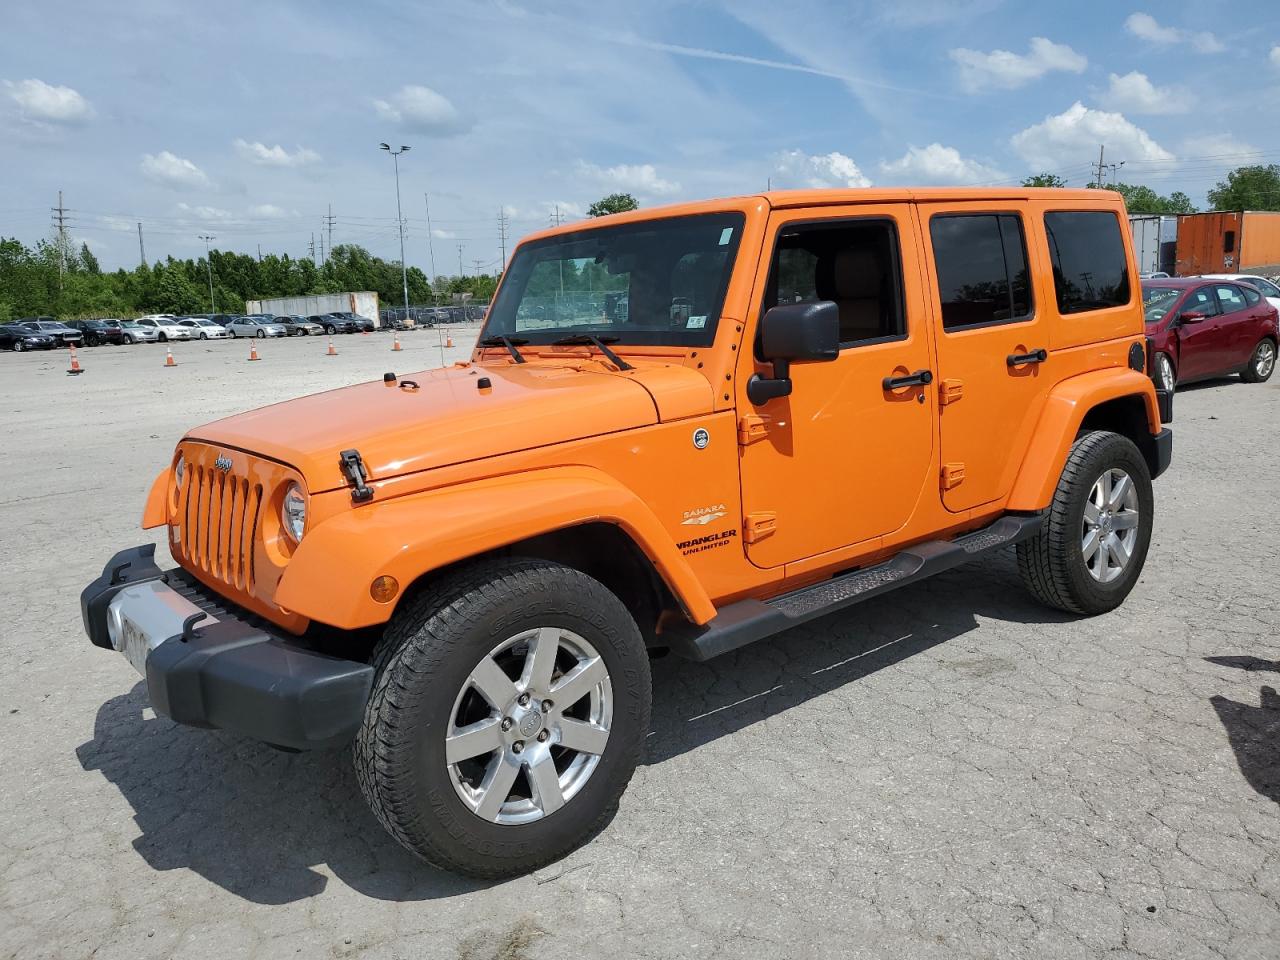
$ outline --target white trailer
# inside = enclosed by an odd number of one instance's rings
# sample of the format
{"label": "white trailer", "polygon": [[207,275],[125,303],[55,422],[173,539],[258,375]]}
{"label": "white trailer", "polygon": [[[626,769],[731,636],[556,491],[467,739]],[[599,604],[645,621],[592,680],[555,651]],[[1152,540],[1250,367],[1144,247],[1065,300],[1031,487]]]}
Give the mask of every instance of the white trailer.
{"label": "white trailer", "polygon": [[246,300],[246,311],[251,314],[294,315],[307,316],[349,312],[373,320],[375,325],[380,325],[379,298],[377,292],[362,291],[253,300]]}
{"label": "white trailer", "polygon": [[1136,259],[1141,273],[1152,273],[1162,271],[1172,274],[1174,266],[1174,252],[1177,236],[1177,216],[1163,215],[1130,214],[1129,219],[1132,232]]}

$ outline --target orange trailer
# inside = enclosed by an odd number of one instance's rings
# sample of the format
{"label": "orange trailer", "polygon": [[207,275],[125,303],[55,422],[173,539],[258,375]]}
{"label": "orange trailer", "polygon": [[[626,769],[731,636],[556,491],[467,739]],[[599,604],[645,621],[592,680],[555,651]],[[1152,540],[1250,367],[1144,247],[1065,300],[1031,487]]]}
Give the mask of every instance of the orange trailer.
{"label": "orange trailer", "polygon": [[1209,273],[1269,272],[1280,271],[1280,212],[1266,211],[1235,211],[1198,213],[1179,216],[1175,271],[1178,276],[1191,276]]}

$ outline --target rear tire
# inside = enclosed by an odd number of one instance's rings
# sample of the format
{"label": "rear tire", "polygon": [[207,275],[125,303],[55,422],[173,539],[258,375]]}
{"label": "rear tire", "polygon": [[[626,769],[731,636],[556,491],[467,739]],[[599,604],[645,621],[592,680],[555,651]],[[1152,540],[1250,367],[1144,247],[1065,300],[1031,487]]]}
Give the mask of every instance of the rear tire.
{"label": "rear tire", "polygon": [[1176,372],[1171,357],[1165,353],[1161,352],[1156,355],[1155,362],[1155,381],[1158,388],[1172,394],[1175,390],[1177,381]]}
{"label": "rear tire", "polygon": [[1095,615],[1114,609],[1127,597],[1141,573],[1152,534],[1154,501],[1149,466],[1139,450],[1129,438],[1107,431],[1091,431],[1078,437],[1072,447],[1039,534],[1016,547],[1019,570],[1026,588],[1044,604],[1072,613]]}
{"label": "rear tire", "polygon": [[1262,383],[1269,380],[1276,366],[1277,354],[1277,347],[1275,341],[1265,337],[1255,348],[1248,365],[1241,375],[1243,381],[1247,383]]}
{"label": "rear tire", "polygon": [[[649,724],[651,696],[648,657],[636,623],[618,598],[596,580],[572,568],[536,559],[505,558],[480,562],[452,573],[401,606],[374,653],[376,679],[354,747],[355,772],[366,800],[386,829],[407,849],[438,867],[485,879],[526,873],[568,854],[606,824],[642,755]],[[469,750],[445,738],[483,727],[484,743]],[[590,746],[573,746],[573,738],[591,733]],[[551,650],[541,671],[534,650]]]}
{"label": "rear tire", "polygon": [[26,348],[22,341],[14,341],[13,350],[16,352],[23,352]]}

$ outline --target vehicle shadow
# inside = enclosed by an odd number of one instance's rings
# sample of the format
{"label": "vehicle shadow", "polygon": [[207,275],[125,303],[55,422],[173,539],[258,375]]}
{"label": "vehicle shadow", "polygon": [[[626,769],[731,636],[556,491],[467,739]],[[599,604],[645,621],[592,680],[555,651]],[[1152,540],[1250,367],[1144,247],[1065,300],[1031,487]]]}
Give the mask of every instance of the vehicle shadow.
{"label": "vehicle shadow", "polygon": [[[486,885],[430,868],[403,850],[369,813],[355,780],[349,751],[291,754],[221,732],[188,729],[153,715],[142,682],[99,708],[93,738],[76,749],[83,769],[99,772],[119,789],[132,808],[140,834],[132,845],[154,870],[189,869],[239,897],[260,904],[285,904],[323,892],[328,876],[315,868],[323,864],[344,883],[369,898],[420,901],[461,895]],[[954,570],[703,664],[667,657],[654,661],[654,710],[645,763],[658,764],[976,629],[976,616],[1032,625],[1071,619],[1037,604],[1022,590],[1011,553]]]}
{"label": "vehicle shadow", "polygon": [[[1260,688],[1259,705],[1255,706],[1214,695],[1210,701],[1223,725],[1242,774],[1251,787],[1265,797],[1280,805],[1280,721],[1280,696],[1274,687],[1265,685]],[[1208,662],[1249,671],[1280,673],[1280,661],[1270,661],[1251,656],[1205,657]]]}

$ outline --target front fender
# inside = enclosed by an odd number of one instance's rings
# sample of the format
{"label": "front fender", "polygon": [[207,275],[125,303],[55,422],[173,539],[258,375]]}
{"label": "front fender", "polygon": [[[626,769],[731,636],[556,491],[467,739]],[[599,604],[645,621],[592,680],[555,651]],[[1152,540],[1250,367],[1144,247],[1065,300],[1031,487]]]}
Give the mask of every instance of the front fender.
{"label": "front fender", "polygon": [[393,606],[372,600],[369,584],[378,576],[392,575],[404,589],[424,573],[543,533],[596,521],[615,523],[640,547],[695,623],[706,623],[716,612],[710,598],[652,511],[631,491],[601,471],[581,466],[564,466],[486,479],[379,502],[342,512],[308,531],[288,564],[276,590],[275,601],[284,608],[317,621],[348,629],[381,624],[389,618]]}
{"label": "front fender", "polygon": [[1071,448],[1085,416],[1096,406],[1107,401],[1129,396],[1142,396],[1145,406],[1148,430],[1154,435],[1161,431],[1161,420],[1153,383],[1145,374],[1126,368],[1109,368],[1083,374],[1063,381],[1052,390],[1047,399],[1030,446],[1024,459],[1007,506],[1009,510],[1039,510],[1049,506]]}

